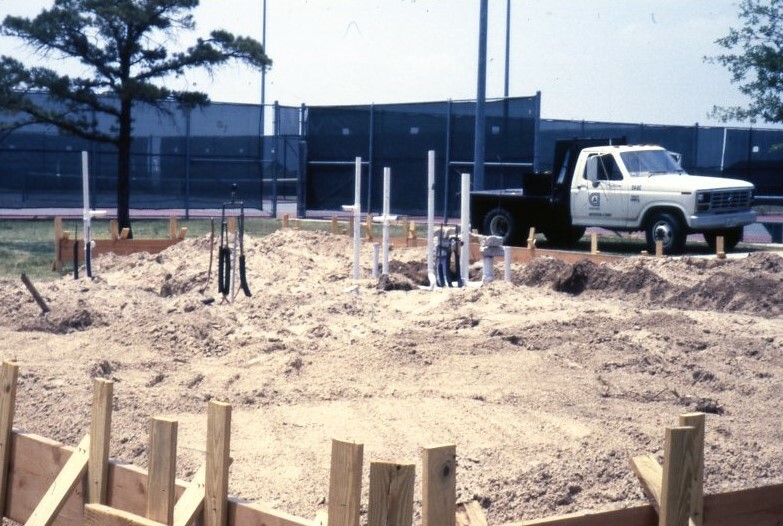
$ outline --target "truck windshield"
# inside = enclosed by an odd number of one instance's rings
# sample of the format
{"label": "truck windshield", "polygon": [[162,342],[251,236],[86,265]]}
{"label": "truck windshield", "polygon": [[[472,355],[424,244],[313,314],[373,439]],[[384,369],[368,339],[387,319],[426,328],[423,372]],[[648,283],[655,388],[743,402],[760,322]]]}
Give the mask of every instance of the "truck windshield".
{"label": "truck windshield", "polygon": [[664,150],[641,150],[635,151],[622,152],[620,156],[628,171],[632,177],[640,177],[658,174],[673,173],[685,173],[670,153]]}

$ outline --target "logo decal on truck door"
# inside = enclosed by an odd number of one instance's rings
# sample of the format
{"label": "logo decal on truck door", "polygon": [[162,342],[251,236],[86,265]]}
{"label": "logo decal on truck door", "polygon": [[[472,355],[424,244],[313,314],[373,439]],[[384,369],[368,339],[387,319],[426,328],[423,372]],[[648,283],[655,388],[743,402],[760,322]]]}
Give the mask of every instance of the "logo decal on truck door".
{"label": "logo decal on truck door", "polygon": [[597,193],[589,193],[589,203],[591,207],[600,207],[600,193],[595,192]]}

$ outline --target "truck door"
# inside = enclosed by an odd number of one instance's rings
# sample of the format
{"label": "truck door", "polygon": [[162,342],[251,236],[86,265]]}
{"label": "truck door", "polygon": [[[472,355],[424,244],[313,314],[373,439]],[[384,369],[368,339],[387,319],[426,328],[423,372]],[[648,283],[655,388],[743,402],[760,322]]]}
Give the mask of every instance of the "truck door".
{"label": "truck door", "polygon": [[574,181],[572,185],[571,206],[572,222],[579,225],[613,227],[623,227],[627,225],[628,194],[627,181],[611,153],[603,154],[595,154],[588,156],[581,174],[574,174]]}

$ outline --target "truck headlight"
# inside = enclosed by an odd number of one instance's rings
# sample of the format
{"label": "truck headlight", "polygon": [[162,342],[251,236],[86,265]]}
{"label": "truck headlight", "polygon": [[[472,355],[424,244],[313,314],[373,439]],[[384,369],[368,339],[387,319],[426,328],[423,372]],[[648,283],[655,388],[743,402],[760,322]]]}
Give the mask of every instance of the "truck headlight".
{"label": "truck headlight", "polygon": [[696,192],[695,199],[696,197],[696,207],[697,211],[708,211],[710,207],[711,195],[709,192]]}

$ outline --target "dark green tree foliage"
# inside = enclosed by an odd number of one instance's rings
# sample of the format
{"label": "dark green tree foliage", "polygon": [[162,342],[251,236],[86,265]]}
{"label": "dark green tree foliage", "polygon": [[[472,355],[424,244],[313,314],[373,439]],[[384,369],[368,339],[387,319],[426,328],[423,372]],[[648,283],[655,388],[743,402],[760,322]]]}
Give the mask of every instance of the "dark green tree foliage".
{"label": "dark green tree foliage", "polygon": [[748,120],[755,123],[759,119],[769,123],[783,123],[783,0],[742,0],[739,5],[739,17],[745,25],[738,29],[730,29],[728,35],[715,41],[728,52],[706,60],[718,63],[726,67],[732,75],[732,82],[738,84],[740,91],[750,99],[749,107],[715,107],[712,114],[725,120]]}
{"label": "dark green tree foliage", "polygon": [[[133,105],[137,103],[148,104],[163,110],[163,102],[176,101],[188,107],[204,106],[210,101],[204,92],[168,89],[163,82],[195,68],[203,68],[211,73],[218,67],[233,61],[259,69],[272,64],[261,44],[253,39],[234,35],[224,30],[213,30],[208,39],[199,39],[184,51],[169,52],[167,46],[175,42],[177,33],[195,29],[191,11],[198,6],[199,0],[55,0],[52,8],[44,10],[33,19],[7,16],[0,26],[2,35],[19,38],[43,57],[56,59],[69,58],[78,60],[83,67],[84,76],[70,77],[45,67],[29,67],[12,57],[0,56],[0,108],[19,117],[10,126],[17,127],[32,123],[51,124],[68,133],[84,138],[112,144],[118,148],[117,208],[120,228],[130,227],[129,195]],[[115,124],[107,131],[98,129],[95,114],[109,115]],[[33,92],[47,92],[52,103],[44,105],[36,104],[26,95]]]}

